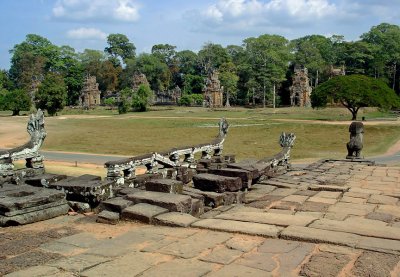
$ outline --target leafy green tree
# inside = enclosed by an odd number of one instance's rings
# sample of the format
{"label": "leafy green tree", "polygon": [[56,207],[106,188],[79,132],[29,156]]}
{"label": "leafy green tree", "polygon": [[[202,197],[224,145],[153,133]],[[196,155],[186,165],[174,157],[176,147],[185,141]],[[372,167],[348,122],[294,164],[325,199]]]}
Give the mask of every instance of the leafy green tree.
{"label": "leafy green tree", "polygon": [[120,58],[125,64],[127,60],[128,59],[134,59],[135,57],[135,52],[136,48],[133,43],[131,43],[127,37],[125,35],[121,34],[110,34],[107,38],[108,47],[106,47],[104,51],[110,55],[113,59],[112,60],[115,66],[119,65],[118,59]]}
{"label": "leafy green tree", "polygon": [[52,116],[63,109],[66,103],[67,97],[67,88],[61,75],[54,73],[48,73],[38,89],[36,96],[37,101],[36,106],[44,110],[47,110],[48,114]]}
{"label": "leafy green tree", "polygon": [[209,42],[205,44],[199,52],[198,55],[198,62],[203,72],[203,74],[208,74],[209,71],[213,69],[217,69],[224,63],[230,61],[230,58],[228,54],[227,50],[220,45],[218,44],[214,44]]}
{"label": "leafy green tree", "polygon": [[228,62],[221,65],[219,71],[220,72],[219,77],[221,84],[224,88],[226,95],[226,106],[230,107],[230,98],[236,98],[237,86],[237,85],[239,78],[237,74],[237,70],[235,64],[231,62]]}
{"label": "leafy green tree", "polygon": [[288,40],[281,36],[275,35],[262,35],[256,38],[249,38],[244,40],[245,47],[251,66],[251,79],[256,81],[262,89],[263,106],[265,107],[266,103],[266,95],[268,91],[273,103],[275,100],[275,90],[286,77],[286,71],[291,57]]}
{"label": "leafy green tree", "polygon": [[151,50],[151,53],[158,58],[163,62],[169,66],[171,66],[175,55],[176,55],[176,46],[175,46],[168,44],[156,44],[158,45],[154,45]]}
{"label": "leafy green tree", "polygon": [[3,110],[11,110],[13,116],[17,116],[22,110],[26,111],[30,110],[31,105],[32,105],[30,96],[29,95],[25,90],[21,89],[16,89],[11,91],[7,91],[3,89],[4,90],[0,90],[0,108]]}
{"label": "leafy green tree", "polygon": [[140,112],[144,112],[148,110],[148,106],[152,103],[153,94],[149,86],[145,85],[140,85],[137,91],[133,93],[132,100],[132,106],[134,110]]}
{"label": "leafy green tree", "polygon": [[188,50],[182,50],[184,51],[177,52],[175,56],[175,58],[177,61],[179,72],[183,74],[183,75],[190,74],[194,75],[198,73],[199,73],[199,71],[197,67],[197,54],[192,51]]}
{"label": "leafy green tree", "polygon": [[124,89],[120,91],[120,99],[118,103],[118,113],[120,114],[124,114],[128,112],[130,108],[131,104],[130,106],[129,99],[133,98],[132,97],[132,90],[129,88],[124,88]]}
{"label": "leafy green tree", "polygon": [[312,108],[326,107],[327,103],[332,101],[336,103],[340,103],[348,109],[352,114],[352,120],[356,120],[358,111],[362,107],[368,107],[370,106],[385,109],[400,107],[400,100],[393,90],[388,87],[385,83],[377,79],[376,79],[362,75],[348,75],[344,76],[338,76],[333,78],[317,87],[311,95]]}
{"label": "leafy green tree", "polygon": [[147,79],[150,84],[151,89],[154,91],[164,91],[170,87],[171,79],[171,73],[168,68],[167,64],[159,60],[156,56],[149,54],[140,54],[136,60],[135,67],[136,71],[140,72],[146,75]]}
{"label": "leafy green tree", "polygon": [[204,79],[202,76],[189,74],[183,76],[184,82],[183,87],[184,85],[183,92],[185,94],[189,94],[187,95],[194,94],[201,94],[204,86]]}

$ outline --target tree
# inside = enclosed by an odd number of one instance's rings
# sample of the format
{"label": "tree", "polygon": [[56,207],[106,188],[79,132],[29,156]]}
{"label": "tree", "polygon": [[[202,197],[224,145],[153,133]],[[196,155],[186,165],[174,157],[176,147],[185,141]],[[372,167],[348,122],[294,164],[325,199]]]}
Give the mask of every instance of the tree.
{"label": "tree", "polygon": [[134,110],[139,112],[143,112],[147,111],[148,107],[150,104],[152,100],[153,94],[149,86],[147,85],[140,85],[137,91],[133,93],[132,100],[132,106]]}
{"label": "tree", "polygon": [[10,110],[12,111],[12,115],[15,116],[19,115],[20,111],[23,110],[27,111],[30,110],[31,104],[31,99],[29,95],[25,90],[21,89],[16,89],[11,91],[7,91],[3,89],[4,90],[0,90],[0,109],[5,110]]}
{"label": "tree", "polygon": [[183,85],[184,86],[183,91],[184,94],[201,94],[204,86],[204,78],[201,76],[188,74],[184,76]]}
{"label": "tree", "polygon": [[237,74],[236,73],[236,66],[231,62],[227,62],[229,63],[225,63],[220,66],[220,71],[219,78],[222,86],[223,86],[226,93],[226,106],[229,107],[230,105],[230,97],[235,96],[236,96],[237,85],[239,78]]}
{"label": "tree", "polygon": [[151,89],[154,91],[164,91],[169,88],[171,81],[171,74],[167,65],[154,55],[150,54],[140,54],[136,60],[135,67],[136,71],[145,74],[150,84]]}
{"label": "tree", "polygon": [[66,103],[67,95],[67,89],[65,85],[64,81],[61,75],[54,73],[48,73],[43,81],[39,87],[36,96],[37,101],[36,108],[46,109],[49,115],[53,116],[59,111],[63,109]]}
{"label": "tree", "polygon": [[224,63],[230,61],[230,58],[228,54],[227,50],[220,45],[218,44],[214,44],[209,42],[205,44],[198,54],[198,61],[203,71],[203,74],[208,74],[209,71],[213,69],[217,69]]}
{"label": "tree", "polygon": [[118,63],[117,62],[119,57],[126,65],[126,60],[129,59],[134,59],[135,57],[135,52],[136,48],[133,43],[129,42],[129,40],[125,35],[121,34],[110,34],[107,38],[108,47],[106,47],[104,51],[110,55],[113,59],[114,65],[116,66],[120,64]]}
{"label": "tree", "polygon": [[151,50],[151,53],[169,66],[171,66],[171,64],[176,53],[175,48],[176,50],[176,46],[171,45],[167,44],[156,44],[158,45],[154,45]]}
{"label": "tree", "polygon": [[312,108],[326,107],[327,103],[331,101],[336,103],[340,103],[348,109],[352,114],[352,120],[356,120],[358,111],[362,107],[366,107],[370,106],[385,109],[400,107],[400,100],[393,90],[388,87],[385,83],[377,79],[376,79],[362,75],[348,75],[344,76],[338,76],[333,78],[317,87],[311,95]]}
{"label": "tree", "polygon": [[123,114],[127,113],[130,107],[130,105],[128,99],[131,99],[132,95],[132,90],[128,88],[124,88],[124,89],[120,91],[120,100],[118,103],[118,112],[119,114]]}

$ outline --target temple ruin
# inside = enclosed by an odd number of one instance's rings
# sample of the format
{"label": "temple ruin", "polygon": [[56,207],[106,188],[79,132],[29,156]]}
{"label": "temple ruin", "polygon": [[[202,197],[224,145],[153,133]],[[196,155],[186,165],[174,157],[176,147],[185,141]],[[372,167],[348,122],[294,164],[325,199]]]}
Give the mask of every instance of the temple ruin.
{"label": "temple ruin", "polygon": [[101,104],[100,97],[101,93],[98,87],[99,85],[96,80],[96,78],[97,77],[88,75],[85,80],[84,85],[79,98],[79,105],[83,107],[88,108],[100,105]]}
{"label": "temple ruin", "polygon": [[145,74],[141,73],[135,73],[133,77],[133,81],[132,90],[135,92],[139,89],[140,85],[145,85],[149,86],[149,83],[147,79]]}
{"label": "temple ruin", "polygon": [[217,70],[213,70],[209,73],[204,89],[203,88],[204,101],[204,105],[205,107],[214,108],[218,108],[223,107],[223,88],[220,84],[220,82],[218,78],[219,74]]}
{"label": "temple ruin", "polygon": [[290,94],[291,106],[304,107],[309,107],[311,104],[311,100],[310,98],[312,90],[309,81],[307,68],[300,66],[295,66],[294,70],[294,74],[292,78],[292,85],[290,88]]}
{"label": "temple ruin", "polygon": [[345,67],[343,64],[340,68],[336,68],[332,66],[334,65],[331,65],[330,70],[330,78],[337,76],[342,76],[346,75],[345,68]]}
{"label": "temple ruin", "polygon": [[178,85],[174,89],[163,91],[156,92],[154,95],[154,104],[159,105],[176,105],[178,104],[180,99],[182,96],[182,92]]}

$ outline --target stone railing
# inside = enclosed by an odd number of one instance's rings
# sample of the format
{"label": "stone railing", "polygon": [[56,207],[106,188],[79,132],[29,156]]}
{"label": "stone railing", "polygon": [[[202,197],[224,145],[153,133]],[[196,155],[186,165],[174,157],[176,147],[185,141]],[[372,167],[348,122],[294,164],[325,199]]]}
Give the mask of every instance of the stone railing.
{"label": "stone railing", "polygon": [[105,163],[105,168],[107,168],[107,179],[116,181],[119,184],[123,184],[125,180],[135,178],[135,172],[137,167],[142,166],[146,166],[147,170],[147,173],[157,173],[159,164],[167,168],[172,168],[182,166],[195,167],[195,159],[194,157],[196,153],[202,153],[201,158],[204,159],[210,159],[212,155],[219,156],[222,154],[223,144],[228,131],[229,125],[225,118],[222,118],[219,123],[219,132],[216,138],[211,143],[177,148],[175,148],[165,152],[156,152],[148,154],[115,161],[110,161]]}
{"label": "stone railing", "polygon": [[26,159],[26,168],[37,169],[44,169],[42,154],[41,156],[38,151],[42,145],[47,134],[44,127],[44,116],[43,112],[39,109],[36,114],[31,114],[27,126],[27,131],[31,137],[29,142],[21,146],[12,149],[0,151],[0,177],[5,177],[14,175],[14,166],[13,162],[17,160]]}

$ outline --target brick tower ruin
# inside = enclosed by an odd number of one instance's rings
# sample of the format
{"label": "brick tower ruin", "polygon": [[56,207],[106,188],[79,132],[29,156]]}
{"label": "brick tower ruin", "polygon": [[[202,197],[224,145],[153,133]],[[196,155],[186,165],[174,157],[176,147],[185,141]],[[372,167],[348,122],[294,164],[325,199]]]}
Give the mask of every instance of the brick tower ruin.
{"label": "brick tower ruin", "polygon": [[309,83],[308,72],[307,68],[300,66],[295,66],[294,70],[294,74],[292,78],[292,85],[290,88],[290,94],[291,106],[306,107],[311,106],[311,101],[310,97],[311,95],[312,89]]}
{"label": "brick tower ruin", "polygon": [[223,88],[220,84],[220,82],[218,78],[219,73],[215,70],[210,71],[210,72],[206,82],[206,84],[203,90],[204,96],[204,103],[206,107],[215,108],[223,107]]}
{"label": "brick tower ruin", "polygon": [[97,77],[88,75],[85,80],[84,85],[79,98],[79,105],[87,108],[100,105],[100,95],[101,93],[98,87],[99,85],[96,80],[96,78]]}

